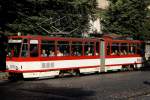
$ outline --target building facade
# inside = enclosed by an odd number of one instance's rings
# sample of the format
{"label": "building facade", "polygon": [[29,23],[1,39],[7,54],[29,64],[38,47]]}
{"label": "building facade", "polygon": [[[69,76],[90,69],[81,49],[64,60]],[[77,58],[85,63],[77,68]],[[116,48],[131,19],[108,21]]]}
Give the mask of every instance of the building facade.
{"label": "building facade", "polygon": [[109,5],[109,2],[106,0],[97,0],[98,6],[98,8],[102,9],[106,9]]}
{"label": "building facade", "polygon": [[[99,33],[102,33],[101,30],[100,18],[98,18],[94,21],[91,20],[90,23],[91,28],[90,29],[90,33],[95,32],[95,31]],[[100,10],[102,10],[106,9],[109,5],[109,4],[107,0],[97,0],[97,4],[98,4],[97,8]]]}

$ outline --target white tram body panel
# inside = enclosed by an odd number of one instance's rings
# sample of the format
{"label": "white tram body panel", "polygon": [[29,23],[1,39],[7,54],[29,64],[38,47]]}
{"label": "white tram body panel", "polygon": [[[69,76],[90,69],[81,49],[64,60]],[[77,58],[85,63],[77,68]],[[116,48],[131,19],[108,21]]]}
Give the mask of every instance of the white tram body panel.
{"label": "white tram body panel", "polygon": [[129,57],[125,58],[106,58],[105,63],[106,67],[106,71],[109,70],[116,70],[121,69],[123,65],[133,65],[133,66],[138,68],[142,67],[142,63],[143,61],[142,57]]}
{"label": "white tram body panel", "polygon": [[[9,70],[14,70],[20,72],[22,72],[24,77],[25,78],[42,77],[51,76],[55,76],[59,75],[59,71],[61,70],[70,69],[74,69],[78,68],[80,71],[80,73],[91,72],[99,71],[100,73],[100,69],[98,68],[100,65],[100,60],[98,59],[80,59],[78,60],[65,60],[49,61],[35,61],[21,62],[17,62],[7,61],[7,66]],[[13,68],[12,66],[13,64]]]}
{"label": "white tram body panel", "polygon": [[[100,59],[80,59],[78,60],[65,60],[47,61],[35,61],[19,62],[7,61],[7,66],[9,70],[13,70],[24,73],[23,74],[23,77],[26,78],[46,77],[50,77],[59,75],[60,70],[72,69],[76,69],[76,68],[80,70],[80,73],[100,72],[101,72],[100,69],[101,63]],[[126,58],[106,58],[105,63],[105,72],[110,71],[108,70],[113,70],[113,71],[117,70],[122,69],[122,65],[134,65],[134,67],[136,67],[140,68],[142,65],[142,58],[140,57],[130,57]]]}

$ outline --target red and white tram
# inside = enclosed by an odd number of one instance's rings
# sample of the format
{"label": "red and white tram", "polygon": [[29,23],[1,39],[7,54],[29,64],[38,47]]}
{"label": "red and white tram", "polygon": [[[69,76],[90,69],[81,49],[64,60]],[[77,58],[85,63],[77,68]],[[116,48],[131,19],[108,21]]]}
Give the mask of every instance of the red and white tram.
{"label": "red and white tram", "polygon": [[36,78],[49,77],[62,75],[65,73],[77,74],[81,73],[104,72],[106,72],[110,70],[120,70],[125,69],[138,68],[142,67],[142,46],[143,42],[136,40],[117,40],[101,38],[81,38],[59,37],[37,36],[10,36],[8,40],[8,51],[6,64],[7,70],[5,71],[9,72],[10,77],[18,77],[22,76],[24,78]]}

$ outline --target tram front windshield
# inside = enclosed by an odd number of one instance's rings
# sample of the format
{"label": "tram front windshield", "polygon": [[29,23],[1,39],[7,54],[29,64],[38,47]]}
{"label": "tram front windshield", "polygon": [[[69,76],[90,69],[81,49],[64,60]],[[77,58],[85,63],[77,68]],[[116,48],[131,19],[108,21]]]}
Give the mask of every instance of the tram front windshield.
{"label": "tram front windshield", "polygon": [[21,48],[20,50],[21,47],[21,44],[22,40],[16,40],[10,39],[8,42],[7,55],[7,56],[12,57],[19,57],[20,52]]}

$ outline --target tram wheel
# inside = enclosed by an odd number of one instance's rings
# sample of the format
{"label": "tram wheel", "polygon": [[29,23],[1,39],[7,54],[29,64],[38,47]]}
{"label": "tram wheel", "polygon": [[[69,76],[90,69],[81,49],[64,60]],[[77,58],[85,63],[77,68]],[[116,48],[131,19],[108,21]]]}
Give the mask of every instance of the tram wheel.
{"label": "tram wheel", "polygon": [[22,80],[23,78],[23,77],[22,73],[17,73],[19,74],[13,73],[9,73],[9,75],[8,79],[12,81]]}
{"label": "tram wheel", "polygon": [[61,78],[64,77],[64,73],[65,72],[61,71],[60,70],[58,78],[59,77]]}
{"label": "tram wheel", "polygon": [[17,81],[18,80],[17,77],[13,76],[11,76],[7,78],[11,81]]}
{"label": "tram wheel", "polygon": [[127,71],[128,69],[128,65],[122,65],[121,71]]}
{"label": "tram wheel", "polygon": [[128,69],[129,71],[133,71],[134,69],[134,65],[130,65]]}
{"label": "tram wheel", "polygon": [[71,74],[74,76],[80,76],[80,71],[78,70],[73,70],[73,72]]}

